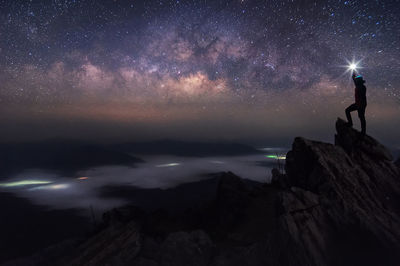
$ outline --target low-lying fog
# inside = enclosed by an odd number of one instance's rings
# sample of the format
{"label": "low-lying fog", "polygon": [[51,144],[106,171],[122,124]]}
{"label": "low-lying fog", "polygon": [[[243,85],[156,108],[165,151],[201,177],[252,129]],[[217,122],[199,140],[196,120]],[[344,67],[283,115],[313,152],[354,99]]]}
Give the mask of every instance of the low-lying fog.
{"label": "low-lying fog", "polygon": [[117,198],[101,197],[100,189],[106,186],[129,186],[148,189],[155,188],[165,189],[174,187],[180,184],[192,182],[210,178],[207,174],[225,171],[230,171],[243,178],[261,182],[269,182],[271,177],[271,168],[283,165],[286,150],[282,148],[264,148],[265,154],[217,157],[181,157],[165,155],[161,156],[133,154],[134,156],[144,159],[145,163],[138,163],[135,168],[120,166],[107,165],[78,172],[77,177],[60,176],[53,173],[39,169],[32,169],[2,180],[0,187],[0,191],[11,192],[20,197],[28,198],[32,203],[47,206],[53,209],[61,209],[78,208],[87,211],[91,207],[97,212],[102,212],[111,208],[123,205],[127,201]]}

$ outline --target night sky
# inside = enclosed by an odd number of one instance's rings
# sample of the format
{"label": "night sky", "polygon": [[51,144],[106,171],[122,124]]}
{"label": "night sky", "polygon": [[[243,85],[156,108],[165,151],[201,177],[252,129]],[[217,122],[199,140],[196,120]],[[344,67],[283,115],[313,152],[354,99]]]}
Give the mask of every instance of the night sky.
{"label": "night sky", "polygon": [[[215,1],[204,0],[194,1],[177,0],[173,1],[69,1],[18,1],[0,0],[0,136],[2,141],[33,140],[52,138],[74,138],[106,141],[149,140],[168,138],[187,140],[236,140],[252,143],[289,143],[298,135],[332,141],[336,116],[344,117],[344,109],[354,101],[354,86],[346,67],[350,61],[359,62],[360,72],[366,81],[368,104],[366,112],[367,132],[391,147],[400,147],[400,1],[257,1],[253,0]],[[355,127],[360,128],[356,111],[353,115]]]}

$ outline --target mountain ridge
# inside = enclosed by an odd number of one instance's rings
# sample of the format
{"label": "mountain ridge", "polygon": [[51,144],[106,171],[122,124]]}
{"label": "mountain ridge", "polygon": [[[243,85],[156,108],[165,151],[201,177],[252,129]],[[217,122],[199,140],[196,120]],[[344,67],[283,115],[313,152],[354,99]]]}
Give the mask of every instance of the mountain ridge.
{"label": "mountain ridge", "polygon": [[295,138],[291,149],[286,156],[285,173],[272,169],[272,184],[246,184],[242,179],[231,172],[220,173],[214,198],[207,204],[190,208],[180,213],[171,214],[164,210],[146,211],[134,206],[128,206],[112,210],[104,214],[102,226],[90,236],[62,250],[56,247],[31,257],[10,262],[5,265],[50,265],[177,265],[213,265],[217,266],[230,265],[396,265],[400,258],[400,170],[394,163],[390,154],[386,148],[370,136],[361,136],[358,131],[347,126],[344,120],[337,119],[335,144],[310,140],[300,137]]}

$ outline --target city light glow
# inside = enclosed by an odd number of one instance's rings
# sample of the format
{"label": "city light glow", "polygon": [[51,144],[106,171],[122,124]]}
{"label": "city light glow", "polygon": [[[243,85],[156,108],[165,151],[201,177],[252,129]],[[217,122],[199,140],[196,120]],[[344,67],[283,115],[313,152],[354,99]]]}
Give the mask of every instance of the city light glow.
{"label": "city light glow", "polygon": [[266,155],[264,156],[270,159],[272,159],[285,160],[286,158],[286,156],[284,155]]}
{"label": "city light glow", "polygon": [[35,185],[48,184],[52,183],[51,181],[37,180],[21,180],[17,181],[3,183],[0,183],[0,187],[15,187],[24,186]]}

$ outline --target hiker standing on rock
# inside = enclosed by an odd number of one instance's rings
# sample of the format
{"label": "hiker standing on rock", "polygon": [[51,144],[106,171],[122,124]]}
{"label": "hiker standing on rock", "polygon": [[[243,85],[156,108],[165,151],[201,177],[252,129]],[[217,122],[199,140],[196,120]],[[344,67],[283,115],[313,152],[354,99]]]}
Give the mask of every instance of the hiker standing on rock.
{"label": "hiker standing on rock", "polygon": [[351,116],[351,112],[357,110],[358,112],[358,116],[360,120],[361,124],[361,134],[364,135],[366,134],[366,127],[365,110],[367,105],[366,94],[366,89],[365,84],[364,86],[365,81],[362,76],[357,74],[353,71],[352,77],[355,84],[355,102],[345,109],[346,116],[348,121],[348,124],[350,127],[353,126],[352,118]]}

